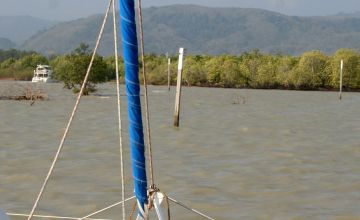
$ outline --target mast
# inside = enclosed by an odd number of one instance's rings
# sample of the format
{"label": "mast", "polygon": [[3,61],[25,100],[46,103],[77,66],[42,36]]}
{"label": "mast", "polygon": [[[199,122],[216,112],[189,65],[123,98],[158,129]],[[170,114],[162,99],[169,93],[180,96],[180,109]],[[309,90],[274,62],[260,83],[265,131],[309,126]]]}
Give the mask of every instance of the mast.
{"label": "mast", "polygon": [[141,108],[140,95],[139,72],[138,49],[135,16],[135,5],[134,0],[120,0],[121,25],[125,68],[125,80],[128,103],[128,109],[130,141],[131,154],[133,175],[134,181],[135,195],[138,201],[139,212],[144,217],[144,206],[148,203],[147,192],[147,183],[145,161],[145,154],[144,139],[142,119]]}

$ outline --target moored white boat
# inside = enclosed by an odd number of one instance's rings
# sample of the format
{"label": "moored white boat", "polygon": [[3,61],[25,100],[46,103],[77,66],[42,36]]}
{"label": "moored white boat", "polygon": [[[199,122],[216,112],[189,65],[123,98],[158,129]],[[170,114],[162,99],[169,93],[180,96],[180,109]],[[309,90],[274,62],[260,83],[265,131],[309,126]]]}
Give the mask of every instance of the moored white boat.
{"label": "moored white boat", "polygon": [[34,70],[34,75],[32,79],[32,82],[41,82],[46,83],[53,82],[52,77],[53,70],[52,69],[49,65],[43,65],[39,64],[41,65],[37,65],[36,70]]}

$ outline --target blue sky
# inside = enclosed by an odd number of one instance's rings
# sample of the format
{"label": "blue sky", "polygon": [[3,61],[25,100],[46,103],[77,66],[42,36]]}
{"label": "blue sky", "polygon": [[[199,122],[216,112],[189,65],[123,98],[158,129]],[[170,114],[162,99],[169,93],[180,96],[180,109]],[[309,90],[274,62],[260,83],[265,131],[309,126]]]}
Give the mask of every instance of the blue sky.
{"label": "blue sky", "polygon": [[[176,4],[194,4],[215,7],[233,7],[260,8],[275,11],[289,15],[309,16],[318,15],[329,15],[336,14],[340,12],[350,13],[360,11],[360,0],[142,0],[143,7],[158,6]],[[42,18],[56,20],[70,20],[98,13],[104,13],[108,0],[1,0],[0,15],[29,15]]]}

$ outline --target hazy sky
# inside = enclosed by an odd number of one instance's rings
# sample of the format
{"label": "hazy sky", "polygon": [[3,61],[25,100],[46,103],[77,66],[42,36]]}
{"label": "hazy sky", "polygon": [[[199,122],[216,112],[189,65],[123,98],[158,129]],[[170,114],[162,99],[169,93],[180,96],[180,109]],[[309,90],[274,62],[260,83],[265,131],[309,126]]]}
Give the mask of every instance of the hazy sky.
{"label": "hazy sky", "polygon": [[[209,6],[260,8],[280,12],[289,15],[298,15],[302,16],[317,15],[329,15],[336,14],[340,12],[344,12],[348,13],[360,11],[360,0],[142,0],[143,7],[158,6],[174,4],[195,4]],[[55,20],[71,20],[77,18],[83,17],[97,13],[102,13],[105,11],[108,0],[0,0],[0,15],[29,15],[37,17]]]}

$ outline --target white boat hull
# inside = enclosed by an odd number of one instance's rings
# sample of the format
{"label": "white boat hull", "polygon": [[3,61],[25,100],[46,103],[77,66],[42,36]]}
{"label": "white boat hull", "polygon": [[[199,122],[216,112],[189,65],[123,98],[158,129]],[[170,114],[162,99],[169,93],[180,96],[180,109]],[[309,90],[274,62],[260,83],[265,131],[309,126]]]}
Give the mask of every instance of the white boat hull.
{"label": "white boat hull", "polygon": [[49,83],[53,82],[53,80],[49,78],[43,77],[33,77],[32,80],[32,82],[37,83],[38,82],[45,83]]}

